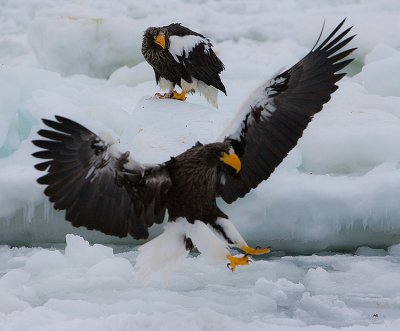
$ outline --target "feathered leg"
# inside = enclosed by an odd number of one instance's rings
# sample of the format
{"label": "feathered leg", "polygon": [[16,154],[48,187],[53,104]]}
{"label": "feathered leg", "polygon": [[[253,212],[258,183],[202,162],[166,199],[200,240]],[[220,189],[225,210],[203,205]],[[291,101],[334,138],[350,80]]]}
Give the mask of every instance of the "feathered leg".
{"label": "feathered leg", "polygon": [[226,241],[227,241],[230,247],[234,247],[238,248],[243,251],[247,255],[261,255],[269,253],[271,251],[269,247],[263,248],[258,248],[260,247],[253,248],[248,245],[234,225],[229,219],[218,218],[216,222],[211,224],[210,225],[216,233]]}

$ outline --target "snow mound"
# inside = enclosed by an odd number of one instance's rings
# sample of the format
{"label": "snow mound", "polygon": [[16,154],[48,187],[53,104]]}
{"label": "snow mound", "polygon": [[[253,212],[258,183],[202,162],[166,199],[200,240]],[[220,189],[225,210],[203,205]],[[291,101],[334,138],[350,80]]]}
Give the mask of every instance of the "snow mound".
{"label": "snow mound", "polygon": [[400,91],[398,87],[400,83],[400,52],[396,52],[396,55],[393,55],[386,58],[382,59],[369,63],[363,67],[361,74],[361,79],[363,80],[363,84],[367,91],[373,94],[377,94],[385,96],[400,96]]}
{"label": "snow mound", "polygon": [[94,77],[107,77],[118,68],[126,65],[132,66],[144,60],[140,51],[143,28],[140,24],[125,16],[112,16],[100,12],[96,13],[77,6],[70,6],[60,9],[45,9],[38,11],[28,31],[28,40],[35,53],[41,67],[50,70],[59,72],[63,75],[82,74]]}
{"label": "snow mound", "polygon": [[92,246],[86,241],[81,237],[70,234],[66,236],[66,241],[67,245],[65,249],[65,257],[76,262],[80,264],[88,265],[92,265],[105,259],[106,258],[111,258],[113,255],[113,249],[102,245],[95,244]]}
{"label": "snow mound", "polygon": [[113,72],[109,78],[109,82],[113,85],[122,85],[135,86],[145,81],[150,81],[154,79],[154,74],[153,70],[150,65],[146,62],[142,62],[131,68],[124,66],[120,68]]}

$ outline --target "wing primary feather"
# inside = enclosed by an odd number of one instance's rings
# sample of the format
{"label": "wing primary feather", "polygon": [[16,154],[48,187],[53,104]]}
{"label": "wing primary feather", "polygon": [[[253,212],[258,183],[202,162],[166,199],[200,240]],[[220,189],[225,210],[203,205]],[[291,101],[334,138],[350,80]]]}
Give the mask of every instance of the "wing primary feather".
{"label": "wing primary feather", "polygon": [[346,18],[339,23],[339,24],[331,33],[319,46],[316,50],[322,50],[322,49],[330,40],[343,25],[346,20]]}
{"label": "wing primary feather", "polygon": [[320,33],[315,43],[311,49],[311,53],[312,52],[319,42],[322,36],[325,26],[325,19],[324,19]]}
{"label": "wing primary feather", "polygon": [[332,47],[336,45],[338,41],[342,40],[343,37],[346,36],[351,29],[353,27],[350,27],[341,33],[327,44],[322,48],[320,49],[328,52]]}
{"label": "wing primary feather", "polygon": [[39,170],[40,171],[44,171],[49,168],[50,164],[51,166],[52,161],[47,161],[45,162],[44,162],[34,165],[35,169]]}

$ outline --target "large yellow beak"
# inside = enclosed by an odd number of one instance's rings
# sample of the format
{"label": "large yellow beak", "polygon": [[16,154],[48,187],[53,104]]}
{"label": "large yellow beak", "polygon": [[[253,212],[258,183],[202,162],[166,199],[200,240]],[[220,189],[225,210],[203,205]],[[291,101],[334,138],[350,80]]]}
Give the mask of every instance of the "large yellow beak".
{"label": "large yellow beak", "polygon": [[164,35],[160,35],[162,34],[158,35],[155,39],[154,42],[159,45],[164,49],[165,49],[165,39]]}
{"label": "large yellow beak", "polygon": [[228,154],[224,152],[222,155],[221,160],[226,164],[230,166],[236,170],[236,174],[237,173],[241,170],[241,162],[239,158],[236,154]]}

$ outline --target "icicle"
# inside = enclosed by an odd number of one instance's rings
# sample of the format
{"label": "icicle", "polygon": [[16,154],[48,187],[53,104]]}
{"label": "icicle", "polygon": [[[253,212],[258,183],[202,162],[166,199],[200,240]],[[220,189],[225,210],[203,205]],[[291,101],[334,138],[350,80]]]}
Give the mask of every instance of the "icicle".
{"label": "icicle", "polygon": [[23,206],[23,214],[24,224],[27,225],[31,224],[32,221],[34,217],[35,206],[33,202],[29,202]]}
{"label": "icicle", "polygon": [[53,208],[50,202],[46,199],[45,198],[43,205],[43,216],[44,220],[48,221],[52,215],[53,213]]}

